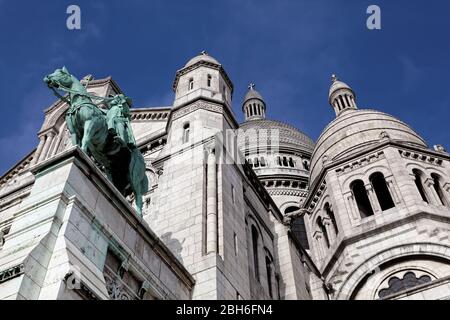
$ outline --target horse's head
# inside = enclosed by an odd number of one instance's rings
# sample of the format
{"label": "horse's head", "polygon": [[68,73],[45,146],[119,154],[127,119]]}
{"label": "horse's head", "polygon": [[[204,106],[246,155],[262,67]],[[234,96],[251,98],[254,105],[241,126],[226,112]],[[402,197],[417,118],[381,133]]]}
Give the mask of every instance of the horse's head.
{"label": "horse's head", "polygon": [[57,88],[61,86],[68,88],[70,88],[73,82],[72,76],[71,75],[66,68],[67,67],[64,67],[60,69],[57,69],[52,73],[44,77],[43,81],[51,88],[52,87]]}

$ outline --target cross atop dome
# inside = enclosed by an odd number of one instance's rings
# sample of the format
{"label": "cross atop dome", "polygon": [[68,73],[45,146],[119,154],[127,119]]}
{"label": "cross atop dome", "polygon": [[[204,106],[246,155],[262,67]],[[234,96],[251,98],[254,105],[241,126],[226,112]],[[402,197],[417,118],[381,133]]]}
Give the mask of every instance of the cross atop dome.
{"label": "cross atop dome", "polygon": [[201,55],[208,55],[207,51],[203,50],[201,51]]}
{"label": "cross atop dome", "polygon": [[255,84],[254,83],[250,83],[248,87],[249,90],[254,90]]}
{"label": "cross atop dome", "polygon": [[336,75],[337,74],[332,74],[331,78],[333,83],[337,81],[338,79]]}

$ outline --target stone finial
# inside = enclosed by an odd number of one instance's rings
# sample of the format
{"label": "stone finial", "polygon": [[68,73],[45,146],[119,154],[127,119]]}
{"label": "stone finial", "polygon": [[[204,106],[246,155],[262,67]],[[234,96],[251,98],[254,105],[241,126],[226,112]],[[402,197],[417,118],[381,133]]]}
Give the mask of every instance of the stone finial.
{"label": "stone finial", "polygon": [[337,74],[332,74],[331,78],[333,83],[337,81],[338,79],[336,75]]}
{"label": "stone finial", "polygon": [[435,145],[433,147],[435,151],[442,152],[446,152],[445,148],[441,145],[439,144]]}
{"label": "stone finial", "polygon": [[208,55],[207,51],[203,50],[201,51],[201,55]]}
{"label": "stone finial", "polygon": [[254,83],[250,83],[248,87],[249,90],[254,90],[255,84]]}

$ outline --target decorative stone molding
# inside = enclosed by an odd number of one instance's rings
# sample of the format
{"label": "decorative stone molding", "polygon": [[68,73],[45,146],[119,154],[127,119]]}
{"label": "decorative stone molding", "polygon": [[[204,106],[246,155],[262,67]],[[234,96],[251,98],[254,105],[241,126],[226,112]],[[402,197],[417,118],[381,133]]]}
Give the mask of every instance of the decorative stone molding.
{"label": "decorative stone molding", "polygon": [[436,157],[417,152],[412,151],[408,151],[399,149],[398,151],[403,158],[410,159],[422,162],[439,166],[443,167],[443,160]]}
{"label": "decorative stone molding", "polygon": [[[109,267],[105,266],[104,275],[106,283],[106,287],[109,295],[112,300],[136,300],[140,299],[138,295],[122,280],[120,274],[121,273],[119,270],[119,274],[114,273]],[[121,271],[125,272],[124,269]]]}
{"label": "decorative stone molding", "polygon": [[184,107],[179,110],[174,112],[172,117],[173,121],[187,114],[195,111],[201,109],[220,113],[223,111],[223,107],[221,105],[217,105],[208,103],[205,103],[200,101],[192,104],[186,107]]}
{"label": "decorative stone molding", "polygon": [[18,265],[17,265],[2,271],[0,271],[0,283],[2,283],[19,276],[23,274],[24,272],[24,264],[22,263]]}
{"label": "decorative stone molding", "polygon": [[167,120],[170,113],[170,109],[164,110],[144,110],[132,109],[131,111],[131,115],[130,117],[132,121],[147,121],[152,120],[161,121],[165,121]]}
{"label": "decorative stone molding", "polygon": [[319,188],[317,188],[317,190],[309,205],[309,210],[313,210],[317,204],[320,200],[322,196],[325,192],[326,188],[326,184],[325,180],[323,180]]}
{"label": "decorative stone molding", "polygon": [[372,154],[366,155],[366,156],[354,161],[350,163],[347,163],[343,165],[338,168],[336,168],[335,172],[339,175],[350,172],[356,169],[366,166],[382,159],[385,157],[385,156],[382,150]]}
{"label": "decorative stone molding", "polygon": [[5,174],[0,180],[0,188],[1,188],[8,184],[14,183],[13,177],[14,178],[25,172],[29,168],[32,161],[34,157],[34,153],[32,153],[21,162],[15,167]]}
{"label": "decorative stone molding", "polygon": [[292,196],[304,198],[307,196],[307,191],[298,190],[294,189],[289,189],[267,188],[268,193],[272,196],[280,196],[278,195]]}

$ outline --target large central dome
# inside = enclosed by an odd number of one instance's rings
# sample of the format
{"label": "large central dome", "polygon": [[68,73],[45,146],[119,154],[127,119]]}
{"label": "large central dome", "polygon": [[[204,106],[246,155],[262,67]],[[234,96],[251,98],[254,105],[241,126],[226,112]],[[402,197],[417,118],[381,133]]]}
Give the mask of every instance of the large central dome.
{"label": "large central dome", "polygon": [[[260,129],[264,129],[268,130],[268,139],[273,139],[275,130],[278,130],[279,134],[279,140],[280,146],[287,147],[291,147],[295,149],[299,148],[311,154],[314,148],[314,143],[312,139],[302,132],[296,128],[288,124],[284,123],[280,121],[265,119],[260,119],[256,120],[248,121],[240,125],[240,129],[242,129],[246,131],[254,128],[258,133]],[[257,147],[259,142],[255,138],[254,140],[250,134],[250,139],[248,142],[250,147]],[[268,140],[272,143],[274,141]]]}

